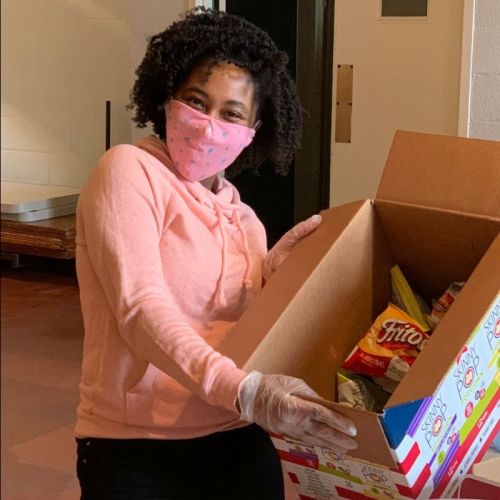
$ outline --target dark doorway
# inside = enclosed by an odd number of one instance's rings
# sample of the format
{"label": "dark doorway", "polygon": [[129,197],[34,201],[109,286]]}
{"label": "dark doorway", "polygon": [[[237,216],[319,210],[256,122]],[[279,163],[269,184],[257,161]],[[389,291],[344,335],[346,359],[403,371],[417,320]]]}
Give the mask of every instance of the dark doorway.
{"label": "dark doorway", "polygon": [[269,33],[279,48],[289,55],[288,69],[296,83],[301,102],[306,112],[302,145],[287,176],[276,175],[271,164],[263,164],[258,175],[253,172],[246,171],[231,179],[240,191],[243,201],[252,206],[266,227],[269,246],[273,245],[281,235],[301,220],[328,207],[329,203],[332,68],[333,52],[333,0],[226,0],[226,12],[244,17]]}

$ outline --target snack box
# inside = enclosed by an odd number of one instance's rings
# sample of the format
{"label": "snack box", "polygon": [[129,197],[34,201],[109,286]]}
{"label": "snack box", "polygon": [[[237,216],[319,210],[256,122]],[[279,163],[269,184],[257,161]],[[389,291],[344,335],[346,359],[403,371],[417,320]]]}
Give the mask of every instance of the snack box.
{"label": "snack box", "polygon": [[[500,142],[397,131],[391,147],[376,198],[354,202],[322,212],[323,220],[319,228],[299,243],[243,315],[232,334],[219,348],[245,369],[301,377],[321,396],[320,403],[352,419],[357,426],[359,447],[347,455],[273,435],[284,466],[302,499],[431,498],[451,496],[473,464],[479,460],[500,427],[499,355],[500,339]],[[335,402],[335,372],[386,305],[391,297],[390,267],[398,263],[415,290],[428,299],[439,297],[452,281],[466,281],[465,286],[402,382],[398,386],[380,414],[342,406]]]}

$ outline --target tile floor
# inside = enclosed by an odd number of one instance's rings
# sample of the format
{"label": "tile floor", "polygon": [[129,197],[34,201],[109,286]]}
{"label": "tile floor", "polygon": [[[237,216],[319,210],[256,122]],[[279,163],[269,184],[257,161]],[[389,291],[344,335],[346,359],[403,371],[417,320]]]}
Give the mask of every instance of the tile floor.
{"label": "tile floor", "polygon": [[[79,489],[75,472],[75,446],[73,436],[73,427],[77,402],[83,332],[77,284],[72,263],[41,260],[25,268],[11,269],[6,266],[2,268],[1,289],[2,306],[1,325],[1,478],[1,500],[79,500]],[[294,500],[299,498],[288,481],[286,500]]]}
{"label": "tile floor", "polygon": [[39,265],[16,269],[3,269],[1,284],[2,299],[1,360],[1,410],[2,427],[1,434],[2,471],[1,498],[7,500],[61,499],[72,500],[79,498],[79,490],[74,469],[75,447],[73,437],[73,426],[78,395],[78,382],[81,359],[81,350],[83,331],[76,280],[70,262],[57,268],[44,270]]}

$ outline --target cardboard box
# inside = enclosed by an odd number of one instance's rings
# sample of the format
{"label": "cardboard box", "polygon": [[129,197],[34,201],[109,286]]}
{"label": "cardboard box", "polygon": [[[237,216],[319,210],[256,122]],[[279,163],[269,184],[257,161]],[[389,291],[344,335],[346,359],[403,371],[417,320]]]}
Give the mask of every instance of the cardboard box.
{"label": "cardboard box", "polygon": [[[323,212],[323,223],[313,234],[301,241],[244,314],[233,333],[220,348],[245,369],[301,377],[322,396],[322,404],[351,418],[357,425],[359,448],[348,455],[299,443],[277,436],[272,437],[285,467],[303,499],[425,498],[451,496],[461,479],[485,450],[499,428],[500,264],[500,143],[400,131],[396,132],[376,198],[351,203]],[[335,372],[391,298],[390,267],[398,263],[412,286],[428,300],[439,297],[452,281],[466,281],[465,286],[408,373],[392,395],[381,414],[347,408],[335,403]]]}
{"label": "cardboard box", "polygon": [[500,498],[500,483],[493,480],[469,474],[467,474],[460,484],[458,497],[467,500],[473,499],[478,500],[482,499],[487,500],[495,500]]}

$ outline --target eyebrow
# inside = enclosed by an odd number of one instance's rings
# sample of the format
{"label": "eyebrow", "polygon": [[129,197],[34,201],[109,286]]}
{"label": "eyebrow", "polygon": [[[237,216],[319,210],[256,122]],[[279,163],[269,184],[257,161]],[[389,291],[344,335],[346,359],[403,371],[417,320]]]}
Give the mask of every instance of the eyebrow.
{"label": "eyebrow", "polygon": [[[229,100],[224,103],[227,105],[229,105],[238,107],[243,110],[248,111],[247,108],[243,102],[235,100]],[[200,88],[195,86],[191,86],[183,90],[185,91],[189,91],[198,93],[202,95],[207,98],[209,98],[209,96],[205,91]]]}

